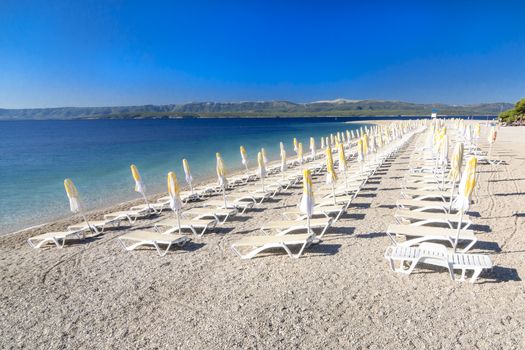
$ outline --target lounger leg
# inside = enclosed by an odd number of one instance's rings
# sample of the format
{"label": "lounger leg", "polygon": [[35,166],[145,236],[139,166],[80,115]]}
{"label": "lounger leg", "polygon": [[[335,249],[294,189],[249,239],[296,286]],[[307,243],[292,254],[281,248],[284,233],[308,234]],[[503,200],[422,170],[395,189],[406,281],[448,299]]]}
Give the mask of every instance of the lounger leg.
{"label": "lounger leg", "polygon": [[473,247],[477,241],[477,239],[475,236],[470,243],[464,248],[462,252],[465,253]]}

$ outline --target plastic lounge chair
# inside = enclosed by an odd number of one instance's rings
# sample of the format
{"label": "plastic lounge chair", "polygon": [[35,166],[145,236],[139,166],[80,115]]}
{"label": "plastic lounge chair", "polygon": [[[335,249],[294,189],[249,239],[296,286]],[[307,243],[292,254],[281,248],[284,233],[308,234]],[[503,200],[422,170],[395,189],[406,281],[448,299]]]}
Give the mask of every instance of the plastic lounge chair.
{"label": "plastic lounge chair", "polygon": [[[313,217],[318,216],[324,216],[329,218],[335,215],[334,222],[336,222],[345,211],[346,205],[329,205],[325,206],[315,206],[312,215]],[[302,220],[306,219],[306,215],[302,213],[299,208],[292,208],[283,212],[283,216],[288,219],[294,220],[298,220],[298,219]]]}
{"label": "plastic lounge chair", "polygon": [[441,211],[444,213],[451,213],[456,211],[450,208],[450,203],[447,203],[440,200],[438,201],[421,200],[409,199],[400,199],[395,202],[398,209],[409,209],[413,211],[428,211],[432,210],[437,211],[435,210]]}
{"label": "plastic lounge chair", "polygon": [[102,220],[89,220],[89,226],[84,222],[68,226],[68,230],[71,231],[83,230],[84,231],[94,231],[95,234],[99,234],[103,233],[107,225],[115,224],[118,228],[123,220],[128,220],[131,226],[132,222],[128,216],[118,216],[113,218]]}
{"label": "plastic lounge chair", "polygon": [[[442,223],[443,224],[447,224],[451,229],[455,229],[460,222],[460,215],[456,214],[440,213],[433,213],[417,211],[405,210],[407,209],[401,210],[398,209],[395,213],[394,216],[396,220],[399,224],[408,223],[413,226],[423,226]],[[471,226],[472,222],[468,215],[463,215],[461,218],[462,229],[467,229]]]}
{"label": "plastic lounge chair", "polygon": [[[299,258],[303,253],[306,248],[314,242],[315,236],[314,234],[293,234],[295,235],[279,236],[256,236],[246,237],[232,244],[231,249],[242,259],[250,259],[252,258],[261,252],[268,249],[280,248],[284,249],[291,258]],[[289,246],[300,245],[302,246],[297,254],[292,253]],[[252,249],[245,254],[241,254],[240,248],[249,247]]]}
{"label": "plastic lounge chair", "polygon": [[141,208],[133,210],[133,209],[109,213],[104,215],[104,219],[113,221],[118,220],[129,220],[130,224],[134,224],[137,220],[137,219],[144,218],[152,214],[152,210],[146,207]]}
{"label": "plastic lounge chair", "polygon": [[[440,228],[436,227],[403,225],[397,224],[390,224],[386,232],[395,245],[409,246],[421,244],[422,242],[429,241],[445,241],[453,245],[457,234],[457,229]],[[463,252],[467,252],[477,241],[477,238],[472,230],[463,230],[460,231],[459,240],[469,242],[463,250]],[[400,243],[395,238],[396,236],[417,237]]]}
{"label": "plastic lounge chair", "polygon": [[27,242],[32,248],[37,249],[41,247],[47,243],[54,243],[57,248],[63,248],[65,243],[67,239],[71,237],[75,237],[81,239],[85,239],[85,230],[78,230],[74,231],[68,231],[50,232],[34,236],[29,238]]}
{"label": "plastic lounge chair", "polygon": [[[451,279],[455,280],[454,270],[461,270],[461,276],[460,281],[464,281],[466,276],[467,271],[473,271],[472,275],[470,279],[471,283],[475,282],[480,274],[485,269],[491,269],[493,265],[488,255],[478,254],[472,254],[450,253],[446,247],[440,244],[430,243],[423,243],[418,247],[414,247],[394,246],[388,247],[384,255],[393,271],[405,274],[410,274],[419,263],[444,267],[448,269]],[[399,267],[395,268],[395,262],[399,262]],[[411,263],[407,269],[405,263]]]}
{"label": "plastic lounge chair", "polygon": [[[166,255],[173,244],[177,245],[181,247],[191,240],[186,236],[182,235],[166,234],[155,232],[140,230],[135,230],[119,237],[118,241],[123,248],[127,251],[131,251],[142,245],[153,245],[160,257]],[[164,251],[160,249],[159,245],[168,245]],[[126,245],[126,241],[134,242],[130,245]]]}
{"label": "plastic lounge chair", "polygon": [[[192,208],[188,210],[182,212],[182,216],[192,216],[196,219],[208,218],[211,217],[215,219],[221,223],[225,223],[230,216],[237,214],[237,209],[225,208],[200,207],[199,207],[195,208]],[[221,222],[219,219],[219,217],[225,217]]]}
{"label": "plastic lounge chair", "polygon": [[[282,221],[272,221],[268,223],[262,225],[260,229],[263,233],[268,234],[273,230],[275,230],[277,236],[280,236],[292,233],[298,231],[308,231],[307,220],[284,220]],[[331,225],[334,219],[331,218],[320,218],[316,219],[310,219],[310,230],[312,231],[315,229],[322,229],[321,233],[319,234],[318,238],[322,238],[323,236]]]}
{"label": "plastic lounge chair", "polygon": [[[154,226],[157,231],[160,232],[160,228],[167,228],[167,230],[161,233],[167,234],[176,233],[179,231],[179,220],[181,230],[188,229],[194,234],[202,237],[207,230],[211,230],[215,227],[218,222],[216,219],[207,220],[199,219],[183,219],[177,220],[177,218],[170,218],[157,222]],[[196,229],[201,230],[198,234]]]}
{"label": "plastic lounge chair", "polygon": [[241,214],[244,214],[246,210],[253,208],[256,203],[257,203],[256,199],[249,195],[238,195],[226,196],[226,206],[224,206],[224,199],[216,199],[208,200],[203,203],[204,206],[212,206],[222,208],[231,209],[235,209],[240,210]]}

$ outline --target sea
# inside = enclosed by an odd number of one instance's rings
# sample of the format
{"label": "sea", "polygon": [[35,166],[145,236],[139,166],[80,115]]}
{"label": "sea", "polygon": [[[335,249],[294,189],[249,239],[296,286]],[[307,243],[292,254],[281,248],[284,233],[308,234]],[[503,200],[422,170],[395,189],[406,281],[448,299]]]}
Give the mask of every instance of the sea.
{"label": "sea", "polygon": [[140,197],[134,190],[134,184],[129,165],[134,164],[138,167],[149,195],[166,191],[166,176],[169,171],[174,171],[185,186],[182,159],[188,160],[195,181],[215,180],[215,152],[221,152],[228,172],[242,169],[239,147],[243,145],[247,151],[251,168],[256,166],[256,154],[264,147],[270,160],[279,160],[279,142],[283,142],[289,156],[293,155],[293,137],[303,143],[304,153],[308,153],[309,137],[315,137],[319,148],[320,137],[365,126],[367,122],[347,123],[358,118],[333,117],[303,118],[153,119],[131,120],[88,120],[0,121],[0,233],[7,233],[72,215],[62,181],[67,177],[73,180],[80,194],[84,208],[88,210],[105,207]]}

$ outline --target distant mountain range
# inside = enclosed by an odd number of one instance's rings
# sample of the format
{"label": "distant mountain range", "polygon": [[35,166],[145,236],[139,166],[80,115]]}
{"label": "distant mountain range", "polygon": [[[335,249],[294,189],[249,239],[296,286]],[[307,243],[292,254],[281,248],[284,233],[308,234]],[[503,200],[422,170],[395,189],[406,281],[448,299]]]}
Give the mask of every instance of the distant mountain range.
{"label": "distant mountain range", "polygon": [[201,117],[290,117],[315,116],[429,116],[432,111],[437,111],[438,115],[461,116],[497,116],[499,112],[512,108],[514,104],[506,103],[490,103],[467,105],[421,104],[397,101],[375,100],[357,100],[337,99],[328,101],[319,101],[308,103],[296,103],[285,101],[240,102],[235,103],[219,102],[194,102],[182,104],[131,106],[101,107],[69,107],[22,109],[0,109],[0,119],[7,120],[21,120],[26,119],[35,120],[58,119],[97,119],[101,118],[114,119],[173,118],[178,117],[196,118]]}

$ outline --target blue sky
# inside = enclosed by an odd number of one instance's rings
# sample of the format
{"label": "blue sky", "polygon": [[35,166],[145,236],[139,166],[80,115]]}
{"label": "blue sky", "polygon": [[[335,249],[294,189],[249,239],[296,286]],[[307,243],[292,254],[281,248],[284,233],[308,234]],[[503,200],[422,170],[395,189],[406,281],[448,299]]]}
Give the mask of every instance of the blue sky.
{"label": "blue sky", "polygon": [[456,104],[503,101],[513,102],[525,95],[525,2],[513,1],[361,1],[209,1],[45,1],[1,0],[0,5],[0,108],[71,106],[104,106],[179,103],[194,101],[288,100],[302,102],[336,98],[401,100],[415,102],[439,102]]}

